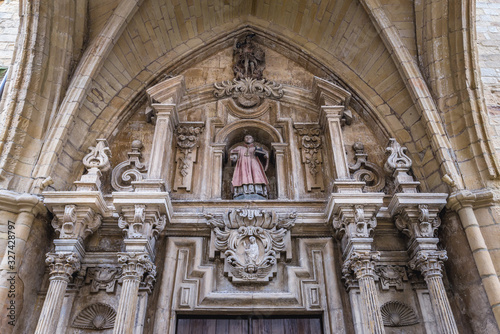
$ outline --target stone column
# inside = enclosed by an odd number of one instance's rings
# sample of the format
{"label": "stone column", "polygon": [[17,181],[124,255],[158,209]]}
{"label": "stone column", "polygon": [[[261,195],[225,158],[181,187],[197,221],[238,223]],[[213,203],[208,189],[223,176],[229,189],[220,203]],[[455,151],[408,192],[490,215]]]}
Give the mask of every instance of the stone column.
{"label": "stone column", "polygon": [[76,253],[65,253],[61,254],[53,253],[47,253],[46,263],[50,266],[50,283],[40,316],[36,329],[35,334],[54,334],[59,317],[66,289],[72,274],[80,269],[80,260]]}
{"label": "stone column", "polygon": [[358,282],[360,291],[362,312],[368,333],[374,333],[378,334],[385,333],[379,306],[378,293],[375,284],[375,261],[379,260],[380,256],[380,252],[370,251],[353,251],[344,262],[343,273],[347,274],[351,271],[353,271]]}
{"label": "stone column", "polygon": [[429,291],[431,301],[436,318],[440,328],[440,333],[447,334],[458,333],[457,328],[445,290],[442,279],[442,271],[443,261],[447,260],[446,251],[432,251],[420,250],[415,253],[409,264],[412,269],[416,269],[420,271],[424,277]]}
{"label": "stone column", "polygon": [[289,187],[288,180],[284,177],[287,175],[284,156],[285,149],[289,144],[277,143],[273,143],[271,144],[274,149],[276,153],[276,168],[278,195],[278,199],[287,199],[287,193],[286,189]]}
{"label": "stone column", "polygon": [[133,333],[135,320],[139,289],[140,284],[145,273],[148,273],[149,275],[154,277],[156,274],[156,268],[147,253],[118,253],[118,261],[122,264],[123,272],[123,281],[113,334],[129,334]]}

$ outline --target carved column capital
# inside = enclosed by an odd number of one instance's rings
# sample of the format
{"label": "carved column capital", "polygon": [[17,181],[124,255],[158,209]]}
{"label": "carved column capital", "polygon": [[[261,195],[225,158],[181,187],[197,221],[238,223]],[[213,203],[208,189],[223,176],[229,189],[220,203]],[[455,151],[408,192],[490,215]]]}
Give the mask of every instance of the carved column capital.
{"label": "carved column capital", "polygon": [[156,267],[151,260],[150,256],[146,253],[132,253],[129,252],[125,253],[118,253],[118,262],[122,265],[123,280],[136,280],[141,281],[145,274],[154,278],[156,275]]}
{"label": "carved column capital", "polygon": [[338,235],[342,237],[345,233],[346,238],[370,238],[373,234],[374,229],[377,225],[376,216],[377,207],[370,205],[355,204],[355,205],[340,206],[338,213],[334,217],[333,226]]}
{"label": "carved column capital", "polygon": [[431,250],[429,251],[423,250],[417,252],[410,261],[409,265],[411,269],[415,269],[421,272],[425,279],[435,277],[442,277],[443,262],[448,259],[446,250],[436,251],[438,250],[433,251]]}
{"label": "carved column capital", "polygon": [[416,238],[431,238],[435,237],[438,228],[441,224],[440,218],[436,215],[440,212],[440,207],[424,204],[420,204],[413,206],[404,208],[396,215],[395,220],[396,227],[412,240]]}
{"label": "carved column capital", "polygon": [[50,271],[50,280],[62,280],[66,282],[69,282],[70,277],[76,272],[80,270],[81,266],[80,259],[76,253],[50,253],[50,252],[46,254],[46,263],[49,267]]}
{"label": "carved column capital", "polygon": [[102,216],[94,211],[91,207],[74,205],[70,204],[71,205],[59,206],[54,206],[53,208],[54,218],[51,223],[52,227],[59,233],[59,238],[64,239],[84,239],[95,231],[101,224]]}
{"label": "carved column capital", "polygon": [[371,278],[373,279],[375,276],[375,267],[376,261],[380,260],[380,252],[376,251],[352,251],[344,262],[342,271],[344,275],[349,275],[350,272],[354,272],[356,279]]}

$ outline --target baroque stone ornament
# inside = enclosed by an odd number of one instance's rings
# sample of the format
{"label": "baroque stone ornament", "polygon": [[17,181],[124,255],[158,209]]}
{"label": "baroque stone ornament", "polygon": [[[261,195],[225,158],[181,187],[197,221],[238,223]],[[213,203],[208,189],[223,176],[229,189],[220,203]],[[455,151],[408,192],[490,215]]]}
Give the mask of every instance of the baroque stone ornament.
{"label": "baroque stone ornament", "polygon": [[307,191],[312,191],[312,189],[317,189],[324,190],[323,179],[321,173],[322,162],[323,164],[321,149],[322,149],[321,130],[318,128],[298,128],[297,132],[300,137],[300,145],[302,157],[302,162],[305,166],[306,172],[306,177]]}
{"label": "baroque stone ornament", "polygon": [[[439,211],[439,207],[431,206],[424,204],[420,204],[417,208],[413,207],[408,207],[403,209],[400,214],[397,215],[395,221],[397,228],[410,238],[432,238],[437,234],[437,230],[441,223],[440,219],[437,215]],[[418,218],[417,214],[416,210],[418,210]]]}
{"label": "baroque stone ornament", "polygon": [[145,204],[138,204],[136,205],[122,208],[122,213],[119,217],[118,222],[118,226],[126,232],[128,239],[148,239],[152,237],[157,237],[164,228],[166,224],[166,215],[160,215],[156,209],[149,210]]}
{"label": "baroque stone ornament", "polygon": [[342,211],[340,215],[334,218],[333,224],[334,228],[339,235],[347,234],[349,238],[368,238],[372,236],[374,229],[377,225],[376,214],[372,209],[367,216],[365,206],[358,204],[354,206],[354,210],[350,210]]}
{"label": "baroque stone ornament", "polygon": [[407,147],[402,147],[394,138],[390,138],[388,148],[387,146],[386,151],[389,155],[385,164],[384,168],[387,173],[391,174],[394,179],[395,187],[395,192],[413,193],[417,193],[417,187],[420,183],[414,180],[412,176],[408,174],[412,165],[412,160],[404,152],[407,151]]}
{"label": "baroque stone ornament", "polygon": [[366,183],[366,186],[362,187],[364,192],[378,192],[382,190],[385,186],[385,179],[383,171],[380,167],[375,164],[368,161],[367,159],[368,155],[365,153],[364,146],[361,142],[357,142],[352,145],[352,147],[355,153],[355,164],[350,164],[349,169],[352,174],[353,178],[358,181],[362,181]]}
{"label": "baroque stone ornament", "polygon": [[87,174],[82,175],[81,179],[75,182],[78,191],[96,191],[100,190],[102,172],[105,172],[109,170],[111,166],[109,160],[111,156],[111,152],[105,139],[97,139],[97,145],[94,147],[89,147],[90,152],[84,157],[82,161],[87,170]]}
{"label": "baroque stone ornament", "polygon": [[115,167],[112,172],[111,181],[112,188],[117,191],[133,191],[134,189],[131,181],[140,181],[146,178],[147,167],[141,161],[141,150],[144,146],[140,140],[134,140],[131,145],[131,151],[127,153],[128,159],[122,162]]}
{"label": "baroque stone ornament", "polygon": [[208,224],[212,229],[212,235],[210,256],[213,260],[216,251],[220,252],[221,257],[225,259],[224,272],[233,283],[257,282],[269,282],[277,271],[277,260],[282,252],[287,253],[287,258],[291,258],[290,231],[295,222],[296,214],[292,213],[280,220],[275,212],[268,212],[257,209],[238,209],[233,211],[229,211],[226,217],[209,214],[205,215]]}
{"label": "baroque stone ornament", "polygon": [[418,323],[418,318],[412,308],[404,303],[397,301],[390,301],[381,306],[381,312],[384,326],[391,327],[398,327],[409,326],[414,325]]}
{"label": "baroque stone ornament", "polygon": [[90,291],[94,293],[98,292],[100,290],[105,290],[109,293],[113,293],[115,290],[116,282],[121,276],[122,270],[118,268],[96,267],[98,268],[89,268],[87,271],[87,275],[84,283],[90,284]]}
{"label": "baroque stone ornament", "polygon": [[243,79],[234,79],[231,81],[224,81],[220,83],[214,83],[215,88],[214,93],[215,98],[233,97],[238,104],[243,107],[250,108],[259,105],[262,101],[263,98],[269,98],[280,99],[284,94],[282,85],[265,79],[258,80],[258,79],[245,78]]}
{"label": "baroque stone ornament", "polygon": [[204,126],[196,126],[180,125],[177,129],[177,151],[176,155],[177,171],[174,182],[174,190],[176,191],[180,188],[184,188],[188,191],[190,191],[192,182],[193,172],[193,165],[197,159],[198,141],[199,135],[203,132]]}
{"label": "baroque stone ornament", "polygon": [[403,282],[408,280],[406,273],[405,267],[390,265],[386,266],[377,266],[375,269],[375,273],[376,273],[381,286],[382,290],[389,290],[390,287],[395,287],[396,290],[404,290]]}
{"label": "baroque stone ornament", "polygon": [[140,282],[140,285],[145,288],[150,292],[152,291],[152,288],[156,278],[156,267],[151,260],[150,256],[146,253],[136,253],[129,252],[125,253],[118,253],[118,261],[122,266],[122,276],[123,282],[128,281],[135,281]]}
{"label": "baroque stone ornament", "polygon": [[243,37],[235,40],[233,51],[235,59],[235,64],[233,68],[234,74],[236,79],[252,78],[253,79],[262,79],[264,68],[265,70],[265,53],[262,48],[255,44],[253,40],[256,35],[253,32]]}
{"label": "baroque stone ornament", "polygon": [[100,330],[110,329],[114,327],[115,320],[116,316],[116,311],[110,306],[106,304],[102,303],[96,303],[87,307],[80,312],[73,322],[72,327],[81,329]]}
{"label": "baroque stone ornament", "polygon": [[79,207],[75,205],[67,205],[63,207],[56,207],[53,209],[54,217],[51,223],[52,226],[59,235],[59,238],[64,239],[73,239],[84,238],[96,231],[101,224],[102,216],[96,213],[93,209],[86,207]]}

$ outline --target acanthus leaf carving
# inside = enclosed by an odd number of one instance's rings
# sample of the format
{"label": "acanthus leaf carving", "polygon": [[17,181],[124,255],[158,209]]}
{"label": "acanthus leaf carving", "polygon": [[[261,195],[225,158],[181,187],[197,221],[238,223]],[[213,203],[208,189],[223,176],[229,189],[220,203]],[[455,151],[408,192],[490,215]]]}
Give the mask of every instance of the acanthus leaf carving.
{"label": "acanthus leaf carving", "polygon": [[118,225],[126,234],[128,239],[147,239],[156,238],[166,225],[166,216],[161,214],[156,206],[149,207],[143,204],[135,204],[137,205],[123,207],[120,215],[118,219]]}
{"label": "acanthus leaf carving", "polygon": [[409,263],[410,268],[420,271],[426,280],[429,278],[436,277],[442,278],[443,262],[448,259],[446,250],[420,250],[413,256]]}
{"label": "acanthus leaf carving", "polygon": [[323,180],[320,173],[322,164],[323,163],[321,150],[322,148],[321,132],[319,128],[313,127],[314,128],[307,127],[302,128],[297,128],[297,132],[300,137],[302,159],[302,163],[306,165],[306,176],[307,190],[311,191],[316,188],[324,191]]}
{"label": "acanthus leaf carving", "polygon": [[152,291],[153,285],[156,279],[156,267],[147,253],[141,253],[128,252],[124,253],[118,253],[118,261],[122,267],[122,280],[134,280],[140,282],[140,287],[144,289],[149,293]]}
{"label": "acanthus leaf carving", "polygon": [[374,229],[377,225],[376,217],[376,213],[369,209],[369,213],[366,214],[365,205],[357,204],[349,208],[344,208],[339,215],[334,217],[333,225],[339,237],[347,234],[348,238],[368,238],[372,236]]}
{"label": "acanthus leaf carving", "polygon": [[50,252],[46,254],[46,258],[45,262],[49,267],[49,271],[50,279],[63,280],[69,282],[71,276],[76,272],[80,270],[81,266],[80,259],[77,254],[72,252],[66,253],[58,253]]}
{"label": "acanthus leaf carving", "polygon": [[69,205],[58,207],[54,207],[53,211],[54,213],[54,217],[51,223],[52,226],[59,235],[59,238],[64,239],[77,239],[81,238],[84,239],[91,234],[96,231],[101,224],[102,216],[98,214],[91,208],[83,206]]}
{"label": "acanthus leaf carving", "polygon": [[366,184],[363,188],[363,192],[378,192],[382,190],[385,186],[385,177],[382,168],[373,163],[369,162],[367,159],[368,155],[365,153],[364,146],[361,142],[357,142],[352,145],[352,147],[355,153],[355,157],[356,161],[355,164],[350,164],[349,167],[350,172],[353,173],[352,176],[355,180],[365,182]]}
{"label": "acanthus leaf carving", "polygon": [[115,167],[112,172],[111,181],[112,188],[117,191],[133,191],[134,189],[132,182],[135,181],[140,181],[146,178],[147,169],[144,163],[141,162],[142,153],[141,152],[143,145],[140,140],[134,140],[131,145],[131,151],[127,153],[128,159],[122,162]]}
{"label": "acanthus leaf carving", "polygon": [[436,236],[437,230],[441,224],[441,220],[437,215],[439,211],[439,207],[437,207],[425,204],[420,204],[417,206],[402,208],[395,218],[395,223],[396,227],[411,239],[418,238],[432,238]]}
{"label": "acanthus leaf carving", "polygon": [[177,148],[176,158],[177,166],[177,171],[174,183],[174,190],[178,190],[180,188],[184,188],[189,192],[191,189],[193,170],[193,166],[197,159],[198,141],[200,134],[203,133],[204,128],[203,126],[179,125],[176,130]]}
{"label": "acanthus leaf carving", "polygon": [[242,79],[234,79],[231,81],[224,81],[220,83],[215,83],[214,97],[218,98],[231,97],[242,107],[250,108],[260,104],[263,98],[269,98],[280,99],[284,94],[282,85],[273,81],[269,81],[266,79],[260,79],[244,78]]}
{"label": "acanthus leaf carving", "polygon": [[256,209],[239,209],[228,212],[227,219],[211,214],[206,215],[207,222],[212,229],[214,235],[212,242],[215,249],[220,252],[225,261],[224,271],[232,282],[236,283],[243,282],[268,282],[276,273],[276,264],[281,252],[287,252],[290,245],[289,230],[293,227],[296,217],[295,213],[289,214],[285,219],[279,219],[275,213]]}

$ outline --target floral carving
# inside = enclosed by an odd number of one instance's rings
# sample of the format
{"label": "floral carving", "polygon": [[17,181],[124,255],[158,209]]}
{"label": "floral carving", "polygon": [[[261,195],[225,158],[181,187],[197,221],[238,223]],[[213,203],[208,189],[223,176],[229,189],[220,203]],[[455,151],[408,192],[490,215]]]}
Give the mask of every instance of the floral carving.
{"label": "floral carving", "polygon": [[197,147],[199,135],[203,132],[203,126],[192,126],[182,125],[177,128],[177,151],[176,158],[178,175],[176,177],[174,184],[174,190],[181,188],[186,188],[186,192],[191,190],[192,173],[193,171],[193,165],[196,161],[197,157]]}
{"label": "floral carving", "polygon": [[358,204],[347,210],[342,211],[340,215],[334,218],[333,224],[335,229],[339,235],[347,234],[349,238],[367,238],[372,236],[374,229],[377,225],[375,214],[371,209],[370,212],[367,216],[363,205]]}
{"label": "floral carving", "polygon": [[131,151],[127,153],[128,155],[128,159],[122,162],[115,167],[112,172],[111,183],[114,190],[119,191],[133,191],[134,189],[131,181],[141,181],[146,177],[146,173],[147,169],[145,164],[141,163],[141,150],[143,146],[142,142],[139,140],[134,140],[131,145]]}
{"label": "floral carving", "polygon": [[276,264],[281,252],[287,252],[290,246],[289,231],[294,225],[296,217],[295,213],[290,214],[284,219],[279,219],[275,213],[256,209],[237,209],[228,213],[227,219],[210,214],[206,215],[207,223],[212,229],[213,233],[212,243],[214,250],[219,251],[225,260],[225,272],[232,282],[268,282],[276,272]]}
{"label": "floral carving", "polygon": [[375,164],[368,161],[367,159],[367,155],[364,150],[364,146],[361,142],[357,142],[352,145],[352,147],[355,152],[355,157],[356,161],[355,164],[350,164],[349,169],[352,174],[352,177],[358,181],[362,181],[367,184],[363,187],[363,192],[378,192],[382,190],[385,186],[385,179],[383,171],[380,167]]}
{"label": "floral carving", "polygon": [[320,175],[320,173],[322,162],[322,155],[321,153],[322,143],[320,135],[321,133],[319,128],[298,128],[297,131],[300,137],[302,160],[306,167],[306,172],[307,190],[310,191],[314,188],[318,188],[323,190],[323,181]]}
{"label": "floral carving", "polygon": [[151,293],[153,285],[155,281],[156,273],[156,267],[151,260],[150,256],[146,253],[137,253],[130,252],[126,253],[118,253],[118,261],[122,266],[122,276],[123,280],[131,280],[140,281],[141,287],[146,289],[146,290]]}
{"label": "floral carving", "polygon": [[394,179],[395,187],[394,192],[413,193],[417,193],[417,187],[420,183],[414,180],[412,176],[408,174],[412,165],[412,160],[404,152],[407,151],[407,147],[402,147],[394,138],[390,138],[389,145],[386,149],[386,151],[389,155],[385,164],[384,168],[387,173],[391,174]]}

